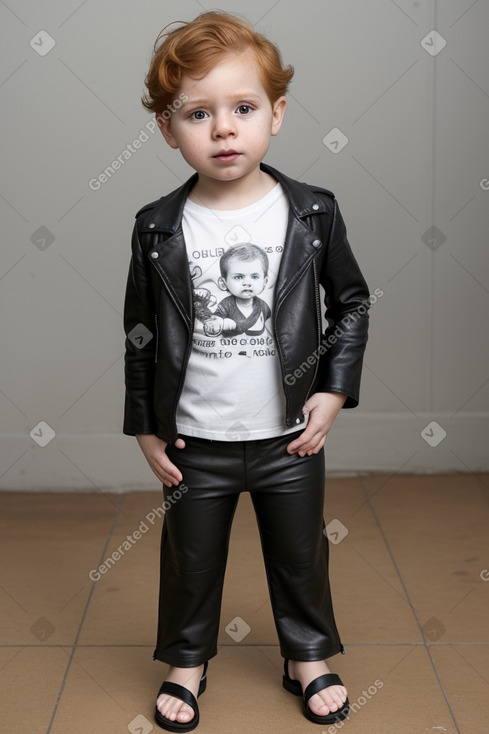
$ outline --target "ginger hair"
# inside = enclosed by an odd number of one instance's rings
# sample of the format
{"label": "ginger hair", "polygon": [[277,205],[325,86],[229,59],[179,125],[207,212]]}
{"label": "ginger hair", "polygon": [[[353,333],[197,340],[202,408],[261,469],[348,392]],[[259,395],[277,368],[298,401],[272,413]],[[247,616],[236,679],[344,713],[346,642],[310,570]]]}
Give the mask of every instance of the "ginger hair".
{"label": "ginger hair", "polygon": [[181,86],[183,74],[199,79],[205,76],[228,52],[241,53],[251,47],[255,56],[262,84],[272,105],[280,97],[286,94],[287,89],[294,73],[293,66],[283,67],[280,50],[263,35],[255,31],[249,22],[234,15],[220,11],[210,11],[201,14],[193,20],[171,30],[167,30],[167,25],[158,35],[153,48],[153,54],[145,82],[148,91],[142,98],[142,104],[149,111],[160,114],[171,105]]}

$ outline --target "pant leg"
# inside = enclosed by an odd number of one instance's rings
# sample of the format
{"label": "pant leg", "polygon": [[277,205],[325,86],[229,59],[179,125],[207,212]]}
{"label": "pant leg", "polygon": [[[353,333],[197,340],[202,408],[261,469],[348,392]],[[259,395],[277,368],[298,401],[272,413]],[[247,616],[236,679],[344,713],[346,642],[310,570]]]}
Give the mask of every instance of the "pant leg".
{"label": "pant leg", "polygon": [[[167,453],[182,472],[184,489],[188,487],[166,513],[162,532],[160,570],[160,585],[157,642],[153,658],[180,667],[195,667],[217,654],[217,643],[224,577],[228,553],[230,530],[243,482],[242,455],[235,444],[236,451],[217,453],[211,442],[185,436],[186,449],[167,448]],[[171,496],[177,488],[164,488],[165,498]]]}
{"label": "pant leg", "polygon": [[286,447],[293,437],[287,436],[276,439],[249,443],[247,448],[246,473],[259,528],[274,618],[283,657],[298,661],[321,660],[343,651],[334,617],[328,571],[329,554],[328,541],[323,532],[325,526],[323,516],[325,471],[323,450],[316,455],[301,457],[287,454]]}

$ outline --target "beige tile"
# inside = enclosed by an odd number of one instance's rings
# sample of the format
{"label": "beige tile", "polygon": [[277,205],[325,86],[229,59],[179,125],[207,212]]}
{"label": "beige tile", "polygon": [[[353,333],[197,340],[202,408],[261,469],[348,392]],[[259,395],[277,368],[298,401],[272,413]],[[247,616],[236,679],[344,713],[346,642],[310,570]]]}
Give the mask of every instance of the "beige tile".
{"label": "beige tile", "polygon": [[58,647],[45,648],[35,647],[6,647],[0,649],[0,683],[2,704],[1,705],[1,731],[14,734],[18,732],[43,733],[47,731],[69,659],[69,651]]}
{"label": "beige tile", "polygon": [[[348,672],[341,676],[348,681],[350,702],[352,706],[352,715],[345,731],[351,734],[409,734],[415,732],[442,732],[446,734],[455,734],[457,730],[429,659],[424,645],[363,646],[352,648],[341,662]],[[365,702],[366,692],[373,697]]]}
{"label": "beige tile", "polygon": [[359,479],[331,479],[326,482],[325,521],[328,527],[338,521],[347,529],[347,534],[337,544],[330,541],[330,574],[336,619],[344,644],[368,642],[420,642],[421,637],[391,557],[385,544],[380,530],[370,509]]}
{"label": "beige tile", "polygon": [[74,656],[55,718],[51,734],[84,734],[90,732],[103,732],[109,734],[128,731],[128,724],[143,713],[152,722],[152,694],[157,682],[157,671],[151,667],[156,664],[152,662],[148,650],[139,648],[107,647],[78,648]]}
{"label": "beige tile", "polygon": [[75,637],[92,585],[86,573],[92,564],[96,564],[111,526],[119,497],[113,494],[107,498],[100,494],[74,494],[0,493],[0,515],[2,519],[2,557],[9,561],[3,564],[0,583],[4,620],[2,624],[1,641],[17,644],[26,644],[48,641],[52,644],[71,644]]}
{"label": "beige tile", "polygon": [[[154,510],[161,508],[162,497],[160,492],[133,492],[125,497],[118,520],[104,554],[89,568],[85,568],[86,573],[97,572],[91,577],[97,579],[90,604],[80,636],[80,644],[121,644],[154,645],[156,632],[158,588],[159,582],[159,552],[162,521]],[[98,572],[101,564],[107,569],[105,573]],[[114,552],[119,554],[114,562],[112,557]]]}
{"label": "beige tile", "polygon": [[391,478],[365,478],[365,484],[372,498],[372,504],[390,546],[416,612],[429,640],[456,641],[488,641],[487,608],[489,584],[481,579],[481,571],[489,568],[487,553],[488,545],[489,505],[484,485],[479,478],[468,475],[398,476]]}
{"label": "beige tile", "polygon": [[489,645],[459,645],[433,644],[430,649],[443,686],[460,729],[463,732],[486,732],[488,728],[489,716]]}

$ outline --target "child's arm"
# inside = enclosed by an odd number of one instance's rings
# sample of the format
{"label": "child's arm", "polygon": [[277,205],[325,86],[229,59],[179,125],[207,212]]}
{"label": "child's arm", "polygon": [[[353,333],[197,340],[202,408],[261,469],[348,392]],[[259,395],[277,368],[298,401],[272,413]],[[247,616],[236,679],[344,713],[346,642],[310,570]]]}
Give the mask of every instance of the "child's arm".
{"label": "child's arm", "polygon": [[325,302],[328,326],[322,338],[323,351],[319,360],[316,390],[306,402],[302,411],[309,415],[308,425],[298,438],[288,445],[288,451],[302,456],[318,453],[324,445],[328,433],[341,408],[355,407],[358,403],[361,369],[368,331],[369,290],[349,245],[343,219],[335,200],[326,258],[323,262],[319,279],[326,292]]}
{"label": "child's arm", "polygon": [[132,253],[127,281],[124,305],[125,355],[124,361],[125,383],[125,398],[123,431],[126,435],[147,434],[155,433],[157,428],[153,410],[153,396],[156,355],[155,308],[149,263],[140,243],[136,221],[133,231],[131,245]]}
{"label": "child's arm", "polygon": [[[155,435],[156,423],[153,412],[153,395],[156,343],[154,331],[154,302],[148,263],[140,244],[136,221],[132,237],[132,254],[126,290],[124,309],[124,326],[126,334],[125,369],[125,380],[126,390],[123,433],[136,436],[140,447],[152,470],[161,482],[167,486],[171,486],[182,481],[181,472],[170,460],[166,454],[167,443]],[[175,446],[182,449],[185,445],[182,439],[177,439]]]}
{"label": "child's arm", "polygon": [[358,404],[363,357],[367,341],[370,299],[369,289],[348,242],[346,227],[335,198],[333,202],[332,221],[326,252],[319,275],[319,281],[325,292],[326,317],[328,324],[322,338],[323,350],[319,358],[317,380],[315,388],[316,392],[333,392],[346,394],[345,408],[354,408]]}

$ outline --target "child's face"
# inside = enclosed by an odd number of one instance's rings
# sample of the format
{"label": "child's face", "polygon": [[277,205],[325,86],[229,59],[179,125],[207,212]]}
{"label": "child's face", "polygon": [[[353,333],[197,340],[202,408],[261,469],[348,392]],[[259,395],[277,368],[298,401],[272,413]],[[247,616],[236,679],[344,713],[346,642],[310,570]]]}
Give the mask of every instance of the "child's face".
{"label": "child's face", "polygon": [[234,296],[241,299],[249,300],[261,293],[264,289],[268,279],[264,274],[263,265],[259,258],[249,261],[243,261],[237,258],[231,258],[228,263],[228,272],[226,278],[221,280],[223,280],[228,291]]}
{"label": "child's face", "polygon": [[188,96],[188,100],[165,121],[159,121],[161,131],[171,147],[179,149],[187,163],[199,173],[200,184],[233,181],[255,175],[269,147],[271,135],[277,135],[281,125],[286,102],[283,96],[272,105],[261,82],[253,52],[248,49],[241,54],[229,53],[201,80],[183,75],[181,91]]}

